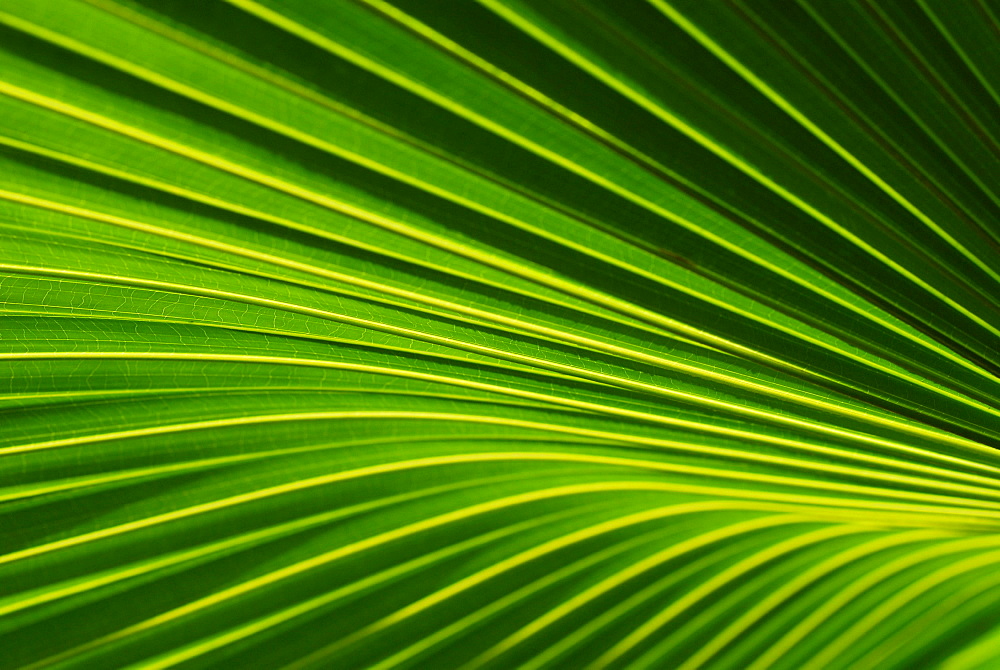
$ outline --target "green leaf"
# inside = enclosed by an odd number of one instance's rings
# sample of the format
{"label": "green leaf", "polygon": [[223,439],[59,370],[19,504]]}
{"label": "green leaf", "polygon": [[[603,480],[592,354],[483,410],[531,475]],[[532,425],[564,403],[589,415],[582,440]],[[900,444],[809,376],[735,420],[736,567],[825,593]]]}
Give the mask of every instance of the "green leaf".
{"label": "green leaf", "polygon": [[1000,11],[986,0],[781,0],[338,0],[0,0],[0,650],[4,668],[763,668],[988,668],[1000,663],[1000,453],[1000,56]]}

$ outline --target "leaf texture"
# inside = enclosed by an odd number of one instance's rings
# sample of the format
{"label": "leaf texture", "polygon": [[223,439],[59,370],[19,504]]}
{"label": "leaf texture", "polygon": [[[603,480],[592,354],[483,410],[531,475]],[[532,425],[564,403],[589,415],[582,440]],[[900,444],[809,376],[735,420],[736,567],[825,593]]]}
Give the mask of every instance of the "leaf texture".
{"label": "leaf texture", "polygon": [[990,0],[172,0],[0,0],[0,667],[15,668],[908,668],[987,669],[1000,664],[1000,89],[1000,8]]}

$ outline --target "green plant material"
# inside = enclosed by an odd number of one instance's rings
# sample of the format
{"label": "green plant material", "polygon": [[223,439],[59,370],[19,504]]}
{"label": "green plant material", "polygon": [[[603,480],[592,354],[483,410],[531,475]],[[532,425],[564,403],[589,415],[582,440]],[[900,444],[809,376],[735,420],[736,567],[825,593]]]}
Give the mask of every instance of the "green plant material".
{"label": "green plant material", "polygon": [[992,668],[1000,663],[1000,6],[979,0],[0,0],[0,668],[683,668],[743,669]]}

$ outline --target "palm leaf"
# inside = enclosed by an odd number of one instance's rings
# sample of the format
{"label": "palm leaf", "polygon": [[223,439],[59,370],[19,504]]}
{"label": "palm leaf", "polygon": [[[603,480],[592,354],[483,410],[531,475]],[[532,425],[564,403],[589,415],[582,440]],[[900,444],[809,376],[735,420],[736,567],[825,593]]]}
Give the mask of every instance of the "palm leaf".
{"label": "palm leaf", "polygon": [[0,661],[3,667],[839,668],[992,667],[1000,661],[1000,402],[1000,50],[1000,10],[987,0],[462,0],[8,0],[0,3]]}

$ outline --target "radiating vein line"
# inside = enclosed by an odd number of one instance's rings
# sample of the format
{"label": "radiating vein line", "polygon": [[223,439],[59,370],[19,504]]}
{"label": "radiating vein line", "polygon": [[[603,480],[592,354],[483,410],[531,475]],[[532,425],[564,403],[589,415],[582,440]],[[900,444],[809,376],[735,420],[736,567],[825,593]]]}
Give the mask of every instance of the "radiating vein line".
{"label": "radiating vein line", "polygon": [[873,17],[888,37],[901,47],[900,51],[912,62],[931,86],[937,90],[941,99],[949,105],[965,123],[965,126],[974,132],[996,158],[1000,160],[1000,147],[995,136],[982,123],[976,114],[963,102],[962,97],[956,94],[947,80],[942,78],[935,67],[928,61],[890,17],[882,9],[866,0],[860,0],[859,4]]}
{"label": "radiating vein line", "polygon": [[[697,341],[808,377],[819,378],[833,385],[843,384],[817,372],[718,336],[680,321],[587,288],[583,285],[557,278],[472,249],[462,244],[424,232],[359,208],[255,172],[248,176],[247,169],[214,156],[193,157],[204,153],[187,147],[180,149],[171,145],[170,150],[257,181],[365,222],[408,236],[523,278],[661,327]],[[690,291],[685,286],[656,277],[656,280],[734,314],[752,320],[840,356],[966,403],[975,401],[905,372],[874,361],[705,295]],[[150,141],[150,134],[118,123],[0,81],[0,92],[132,136],[136,134],[149,143],[160,141],[174,144],[160,138]],[[157,227],[9,191],[0,191],[0,198],[132,228],[140,228],[163,235],[169,233]],[[351,283],[362,284],[358,279],[268,255],[265,261]],[[172,237],[209,246],[209,241],[186,234],[173,233]],[[213,243],[212,248],[234,252],[232,245]],[[402,292],[407,299],[422,301],[422,297],[411,292]],[[238,255],[259,256],[247,250],[239,250]],[[980,408],[992,409],[980,404]],[[630,269],[641,274],[637,268]]]}
{"label": "radiating vein line", "polygon": [[516,443],[523,446],[531,443],[573,445],[580,447],[604,443],[598,440],[583,442],[571,437],[553,436],[539,441],[537,433],[523,434],[500,432],[489,434],[456,434],[448,433],[432,434],[422,433],[418,436],[370,438],[339,442],[326,442],[321,444],[284,448],[195,460],[116,472],[105,470],[104,474],[56,480],[47,480],[28,485],[0,487],[0,502],[5,502],[60,493],[80,491],[134,480],[237,465],[250,462],[352,447],[388,445],[403,443],[410,445],[464,442]]}
{"label": "radiating vein line", "polygon": [[[1000,330],[926,282],[852,233],[829,217],[720,145],[714,142],[653,101],[620,81],[583,56],[557,41],[513,11],[494,0],[476,0],[492,11],[573,63],[700,144],[710,151],[766,187],[865,252],[871,257],[990,332],[1000,336]],[[243,2],[250,0],[228,0]]]}
{"label": "radiating vein line", "polygon": [[[752,388],[767,388],[753,381],[740,379],[641,352],[575,335],[569,332],[505,317],[496,313],[473,308],[405,290],[282,258],[156,226],[13,192],[0,190],[0,198],[84,218],[194,244],[222,252],[245,257],[374,290],[473,316],[544,336],[549,339],[561,340],[662,367],[680,369],[697,375],[724,378],[729,383]],[[777,365],[836,384],[833,380],[780,361]],[[826,408],[838,407],[830,403],[820,403]],[[779,390],[779,398],[789,394]],[[0,81],[0,93],[4,85]]]}
{"label": "radiating vein line", "polygon": [[[752,482],[797,486],[807,489],[873,496],[877,499],[855,499],[698,485],[649,481],[615,481],[571,486],[566,492],[637,491],[687,493],[731,500],[751,501],[756,505],[772,505],[767,508],[795,512],[807,507],[816,518],[839,521],[856,519],[857,510],[865,510],[865,517],[869,522],[926,528],[965,529],[997,528],[1000,524],[1000,514],[984,509],[945,506],[942,500],[930,505],[901,502],[884,502],[876,498],[908,499],[907,493],[869,487],[823,484],[816,481],[757,475],[746,477]],[[382,464],[294,481],[156,515],[0,555],[0,565],[6,564],[235,506],[300,491],[380,474],[467,463],[504,462],[531,462],[574,463],[712,476],[738,481],[742,478],[730,471],[717,471],[635,459],[552,452],[487,452],[413,459]]]}
{"label": "radiating vein line", "polygon": [[[265,82],[376,130],[381,134],[417,148],[423,152],[459,166],[465,171],[499,184],[508,190],[596,228],[603,228],[600,222],[580,212],[568,209],[566,203],[556,202],[540,194],[524,191],[521,185],[514,183],[410,135],[332,100],[319,92],[295,82],[280,74],[245,61],[236,55],[121,6],[107,3],[103,0],[82,0],[108,12],[203,54]],[[485,68],[522,93],[530,90],[529,98],[544,103],[546,109],[561,110],[560,114],[576,118],[573,114],[542,94],[472,55],[449,41],[447,51],[463,58],[472,58],[477,68]],[[436,44],[447,39],[395,8],[383,3],[376,8],[408,28],[431,39]],[[625,231],[615,230],[610,235],[641,246],[645,243],[628,235]],[[954,361],[965,367],[973,364],[959,357]],[[633,147],[622,144],[619,148],[639,155]],[[952,353],[945,348],[937,352],[942,356],[951,357]],[[618,142],[617,137],[601,135],[608,141]],[[798,282],[800,278],[788,272],[788,279]],[[770,266],[776,272],[784,272],[780,266]],[[879,318],[866,312],[860,312],[867,318]],[[886,322],[885,327],[896,330],[896,325]],[[930,341],[923,341],[922,346],[936,346]],[[594,132],[604,133],[599,128],[587,126]],[[914,337],[914,333],[901,331],[906,337]],[[973,366],[973,370],[982,375],[981,370]],[[680,175],[673,175],[673,179],[681,179]],[[856,305],[847,305],[854,310]],[[636,323],[640,327],[646,324]]]}
{"label": "radiating vein line", "polygon": [[961,59],[964,65],[971,71],[985,91],[993,98],[995,104],[1000,108],[1000,94],[989,79],[969,56],[967,50],[962,44],[940,19],[930,5],[924,0],[916,0],[916,3]]}
{"label": "radiating vein line", "polygon": [[[374,665],[369,670],[380,670],[396,667],[409,662],[411,658],[421,655],[436,646],[452,641],[459,642],[459,637],[525,600],[540,593],[545,589],[604,562],[609,562],[620,555],[654,543],[663,533],[662,529],[658,528],[623,541],[610,541],[601,550],[587,553],[581,558],[559,568],[478,609],[414,643]],[[286,670],[298,667],[305,667],[307,662],[314,657],[319,657],[322,650],[302,659]],[[461,666],[465,668],[475,664],[474,659]],[[732,547],[718,551],[722,553],[732,552]]]}
{"label": "radiating vein line", "polygon": [[[737,309],[708,295],[694,292],[688,287],[601,252],[593,245],[582,244],[526,222],[367,158],[359,154],[206,93],[114,56],[30,23],[8,14],[0,13],[0,21],[141,78],[159,86],[203,103],[318,149],[345,159],[494,219],[527,231],[580,253],[676,290],[694,295],[699,299],[729,310]],[[391,230],[434,246],[542,284],[539,277],[546,276],[522,265],[520,270],[512,271],[514,261],[502,260],[485,252],[394,221]],[[386,228],[387,219],[371,212],[363,219],[356,215],[362,210],[341,202],[339,212],[354,211],[353,217]],[[574,293],[567,287],[575,287],[575,292],[580,293],[580,286],[549,277],[548,282],[557,282],[564,293]],[[629,315],[627,303],[615,300],[616,311]],[[313,194],[313,201],[322,198],[328,205],[332,198]],[[843,305],[856,310],[849,302],[838,299]],[[741,315],[750,318],[759,318],[741,310]],[[858,311],[861,315],[873,318],[865,312]],[[605,296],[602,300],[606,303],[610,296]]]}
{"label": "radiating vein line", "polygon": [[[0,617],[9,616],[18,612],[61,599],[74,596],[147,574],[196,561],[216,558],[221,554],[242,549],[366,512],[405,502],[410,502],[441,493],[476,486],[477,480],[453,483],[385,497],[300,518],[202,545],[195,548],[157,556],[153,559],[112,569],[98,574],[87,574],[84,578],[44,586],[27,593],[19,593],[0,600]],[[487,485],[514,478],[512,476],[484,478],[477,485]],[[538,519],[507,527],[510,529],[550,521],[546,515]]]}
{"label": "radiating vein line", "polygon": [[968,572],[1000,564],[1000,551],[991,551],[984,554],[965,558],[921,578],[902,590],[887,598],[869,612],[852,623],[850,627],[841,633],[816,653],[802,666],[803,670],[822,670],[859,640],[865,632],[876,629],[879,623],[931,589]]}
{"label": "radiating vein line", "polygon": [[[576,251],[656,282],[667,282],[662,276],[647,271],[599,251],[595,245],[586,245],[534,225],[460,195],[368,158],[358,153],[257,113],[213,95],[187,85],[108,53],[8,14],[0,13],[0,19],[13,27],[51,42],[90,58],[104,63],[166,89],[205,104],[313,147],[363,166],[393,179],[425,191],[476,212],[522,229]],[[672,284],[673,289],[687,291],[691,290],[682,284]],[[846,301],[841,301],[847,307],[857,308]],[[704,300],[712,300],[706,295]]]}
{"label": "radiating vein line", "polygon": [[[674,620],[719,590],[729,587],[748,573],[788,554],[833,538],[864,532],[863,528],[852,526],[831,526],[790,538],[774,544],[725,568],[672,602],[662,610],[649,618],[587,666],[587,670],[607,668]],[[645,668],[656,662],[657,656],[666,650],[666,643],[673,641],[669,636],[629,663],[637,668]]]}
{"label": "radiating vein line", "polygon": [[956,616],[956,610],[972,608],[978,613],[995,606],[997,596],[994,590],[1000,586],[1000,576],[992,574],[980,577],[974,585],[959,590],[951,595],[943,602],[934,606],[915,621],[911,622],[856,661],[856,669],[861,670],[876,670],[884,665],[885,659],[911,642],[928,639],[927,629],[946,627],[953,628],[955,623],[965,623],[969,616]]}
{"label": "radiating vein line", "polygon": [[[76,359],[81,360],[174,360],[252,362],[346,370],[388,375],[481,390],[595,413],[622,417],[650,423],[764,443],[822,456],[832,456],[868,464],[969,481],[996,489],[996,479],[904,461],[806,443],[801,441],[671,417],[565,398],[536,392],[428,373],[355,363],[244,354],[202,354],[182,352],[67,352],[36,352],[0,354],[0,360]],[[55,440],[32,444],[0,448],[0,455],[59,448],[83,443],[172,432],[179,430],[200,430],[221,425],[213,422],[196,422],[179,428],[164,426]],[[680,442],[609,433],[617,440],[687,449],[726,458],[757,460],[766,458],[770,462],[792,466],[806,462],[702,445],[682,447]],[[866,435],[843,432],[842,436],[905,453],[995,474],[997,469],[980,462],[954,457]],[[824,463],[827,472],[859,473],[863,471]],[[584,430],[533,422],[520,422],[524,425],[547,425],[549,430]],[[298,420],[293,417],[323,417],[324,413],[282,415],[288,420]],[[451,416],[447,414],[401,412],[400,416]],[[996,495],[994,490],[972,488],[981,494]],[[895,481],[917,481],[909,477],[894,475]],[[220,421],[252,421],[255,416]],[[976,445],[979,449],[992,456],[992,449]],[[865,470],[867,476],[889,476]],[[278,420],[262,414],[257,420]],[[515,419],[505,419],[513,426]],[[598,431],[584,431],[595,436]]]}
{"label": "radiating vein line", "polygon": [[[717,542],[730,543],[736,534],[735,529],[745,532],[757,532],[774,526],[804,524],[810,520],[806,517],[794,515],[764,518],[736,524],[707,532],[665,548],[620,569],[544,613],[463,666],[462,670],[470,670],[483,667],[545,629],[625,584],[690,552],[701,550]],[[826,528],[776,544],[762,551],[781,555],[786,544],[805,543],[827,536],[847,533],[870,532],[872,527],[835,527]],[[604,667],[616,656],[619,646],[615,645],[588,665],[587,669]],[[676,600],[663,612],[669,612],[671,608],[686,607],[685,602],[697,599],[698,587]],[[739,562],[719,575],[725,574],[744,562]],[[652,619],[648,619],[635,632],[640,632]],[[619,644],[628,642],[627,636]]]}
{"label": "radiating vein line", "polygon": [[[686,670],[717,664],[873,667],[965,647],[964,663],[986,659],[976,625],[989,625],[1000,581],[1000,463],[1000,413],[990,337],[1000,341],[993,247],[977,248],[962,224],[1000,204],[1000,192],[953,154],[998,151],[967,54],[922,0],[912,23],[868,0],[850,0],[906,77],[929,89],[932,108],[971,128],[952,131],[905,105],[854,51],[867,87],[915,132],[914,156],[945,160],[934,172],[958,194],[955,219],[931,197],[944,194],[887,166],[863,133],[878,134],[864,114],[823,117],[783,96],[771,70],[745,62],[668,0],[638,0],[635,15],[684,40],[724,81],[745,82],[759,112],[772,105],[780,125],[740,126],[785,176],[674,108],[633,73],[603,60],[602,49],[520,0],[477,0],[446,32],[479,22],[534,44],[555,72],[579,74],[703,158],[734,169],[742,185],[835,243],[827,256],[809,254],[717,193],[703,192],[621,137],[576,112],[515,76],[483,58],[388,0],[352,0],[338,9],[269,0],[227,0],[221,12],[392,92],[387,99],[338,94],[251,51],[145,2],[86,0],[62,8],[89,25],[71,26],[50,0],[0,10],[13,70],[0,81],[0,115],[40,125],[0,139],[11,173],[0,196],[0,322],[0,448],[0,514],[15,525],[0,566],[13,588],[0,598],[0,635],[26,668],[114,664],[150,668],[226,663],[375,664],[373,670],[418,664],[483,666],[510,663],[645,667],[675,660]],[[376,119],[378,105],[404,98],[447,133],[450,120],[556,177],[572,180],[564,203],[493,157],[419,138]],[[622,222],[577,212],[572,188],[607,205],[627,205],[714,261],[699,269],[654,247]],[[796,137],[817,148],[872,201],[851,205],[849,183],[797,189],[783,177],[817,180],[824,171],[784,145]],[[281,146],[339,164],[365,183],[343,183],[298,161],[271,165]],[[643,54],[642,35],[605,13],[588,24],[619,48]],[[151,40],[134,61],[95,26],[116,26],[127,40]],[[867,242],[866,224],[884,227],[900,257]],[[226,117],[261,141],[227,140]],[[966,62],[971,89],[941,78]],[[390,202],[386,193],[409,193],[428,208]],[[82,624],[48,646],[49,627]],[[836,266],[839,252],[848,254],[859,278]],[[512,251],[533,240],[544,245],[539,255]],[[672,69],[665,84],[697,85]],[[998,36],[992,9],[972,0]],[[568,0],[563,8],[587,11],[592,0]],[[820,77],[827,99],[847,95]],[[978,136],[993,144],[984,151],[962,143]],[[753,280],[780,282],[756,297]],[[939,54],[913,52],[924,36]],[[949,160],[969,174],[947,179]],[[217,134],[194,110],[220,122]],[[111,606],[109,618],[82,621]]]}
{"label": "radiating vein line", "polygon": [[[333,231],[272,215],[265,212],[161,181],[111,167],[86,159],[0,135],[0,144],[88,170],[141,185],[189,200],[274,224],[427,269],[437,273],[453,276],[469,282],[488,286],[492,289],[521,296],[625,324],[633,328],[644,329],[661,337],[669,335],[641,321],[625,320],[625,316],[612,312],[601,312],[587,309],[587,304],[571,304],[558,301],[553,297],[530,293],[516,286],[498,283],[485,277],[472,275],[458,270],[400,253],[389,248],[374,246],[354,237],[345,237]],[[291,283],[330,290],[329,286],[307,283],[301,279],[274,275],[265,275],[242,266],[227,265],[221,261],[190,257],[135,245],[131,248],[163,256],[202,263],[250,274],[259,274]],[[87,239],[109,245],[109,240],[77,236],[73,239]],[[969,370],[983,372],[978,367],[966,362]],[[374,286],[375,282],[359,282],[354,284]],[[378,297],[365,295],[368,300]],[[956,356],[956,363],[964,360]]]}
{"label": "radiating vein line", "polygon": [[[982,536],[965,538],[939,544],[913,552],[883,565],[857,579],[831,596],[832,597],[786,632],[748,666],[746,670],[762,670],[773,667],[775,663],[843,607],[878,584],[910,568],[934,559],[977,549],[989,549],[1000,544],[1000,535],[993,534]],[[987,554],[997,560],[994,552]]]}
{"label": "radiating vein line", "polygon": [[[858,105],[842,92],[841,88],[831,81],[805,58],[779,34],[773,30],[741,0],[729,0],[747,20],[752,22],[755,29],[778,47],[789,65],[799,69],[826,98],[848,115],[852,122],[881,147],[899,164],[904,166],[914,180],[930,186],[936,198],[940,200],[959,217],[974,227],[978,227],[978,232],[992,242],[988,226],[979,216],[968,211],[961,201],[961,197],[957,196],[938,180],[922,171],[906,146],[901,144],[888,134]],[[978,186],[975,175],[943,146],[936,147],[950,157],[970,180]],[[992,200],[993,195],[983,190],[983,195]],[[904,106],[903,110],[908,116],[912,116]],[[931,137],[932,141],[938,144],[936,137]]]}
{"label": "radiating vein line", "polygon": [[700,572],[711,567],[725,564],[726,560],[746,550],[746,545],[752,545],[756,538],[751,534],[740,542],[727,542],[717,549],[697,558],[693,557],[670,571],[670,574],[659,580],[651,587],[647,587],[604,610],[601,614],[588,618],[585,624],[568,633],[561,636],[558,642],[545,647],[543,651],[525,661],[519,663],[519,670],[537,670],[544,667],[551,667],[552,662],[567,651],[582,644],[600,630],[613,623],[636,606],[661,592],[684,582]]}
{"label": "radiating vein line", "polygon": [[[11,192],[0,190],[0,198],[108,223],[133,229],[142,230],[187,241],[197,240],[199,244],[229,252],[235,252],[239,255],[250,255],[251,252],[234,248],[228,245],[197,238],[185,233],[172,233],[168,230],[118,217]],[[858,357],[854,357],[858,362],[956,400],[984,411],[1000,416],[1000,409],[993,408],[943,388],[913,377],[905,373],[882,366]],[[808,371],[796,365],[787,363],[763,354],[758,357],[757,352],[714,336],[709,336],[710,343],[723,349],[745,350],[750,358],[758,360],[763,356],[763,362],[774,364],[778,367],[786,369],[790,368],[796,373],[815,378],[819,378],[834,385],[841,385],[837,381],[813,371]],[[297,269],[305,269],[314,273],[342,280],[343,275],[296,263],[291,263],[262,253],[263,259],[281,265],[289,265]],[[695,328],[685,334],[699,339],[699,334],[705,334]],[[531,325],[518,322],[525,330],[536,330]],[[417,299],[416,295],[409,292],[403,292],[406,298]],[[0,93],[5,85],[0,81]],[[552,330],[547,328],[542,331],[547,333]],[[560,331],[555,331],[557,338]],[[599,348],[607,350],[607,346]]]}
{"label": "radiating vein line", "polygon": [[[767,412],[702,396],[580,368],[482,346],[409,329],[405,329],[307,307],[292,305],[278,301],[171,283],[61,270],[0,264],[0,270],[48,274],[87,280],[118,282],[164,290],[237,300],[311,315],[413,338],[485,355],[569,376],[708,406],[769,421],[843,438],[857,440],[945,460],[949,458],[918,448],[848,430],[841,429],[772,412]],[[971,441],[955,438],[949,441],[991,457],[995,456],[995,451]],[[490,390],[505,394],[514,392],[511,388],[490,386]],[[895,428],[897,423],[876,419],[876,423],[888,424]],[[658,415],[651,419],[658,422],[668,421],[666,417]],[[553,402],[565,404],[566,399],[556,398]],[[4,354],[1,358],[9,358],[15,354]],[[468,385],[472,382],[453,382]],[[70,352],[66,352],[66,356],[75,356]],[[432,381],[448,379],[443,377]]]}
{"label": "radiating vein line", "polygon": [[893,547],[932,540],[942,540],[951,537],[947,533],[935,530],[914,530],[878,538],[850,548],[812,566],[766,596],[716,634],[680,665],[676,670],[695,670],[708,662],[734,640],[804,589],[816,582],[851,563]]}
{"label": "radiating vein line", "polygon": [[[834,456],[867,464],[973,482],[990,488],[950,483],[946,486],[954,490],[990,497],[998,496],[996,479],[861,453],[856,453],[779,437],[598,404],[426,373],[360,364],[304,359],[232,354],[206,354],[134,352],[31,352],[21,354],[0,354],[0,360],[77,359],[183,360],[265,362],[283,365],[299,365],[391,375],[489,391],[600,414],[614,415],[656,424],[775,445],[821,456]],[[606,438],[622,442],[686,451],[700,455],[740,461],[763,462],[784,467],[815,469],[825,472],[922,486],[945,487],[943,483],[908,476],[749,452],[735,449],[708,446],[517,419],[433,412],[375,412],[319,412],[250,416],[144,428],[59,439],[0,448],[0,456],[11,454],[61,448],[94,442],[257,423],[322,420],[326,418],[364,417],[435,418],[455,421],[496,422],[551,431]],[[952,462],[991,473],[996,469],[982,464],[937,454],[916,448],[868,438],[872,443],[946,462]]]}
{"label": "radiating vein line", "polygon": [[509,526],[453,544],[359,579],[344,586],[270,616],[259,619],[248,624],[151,659],[140,662],[141,667],[147,670],[170,667],[266,631],[273,626],[286,622],[337,601],[426,567],[436,562],[526,530],[557,521],[576,511],[570,510],[550,514]]}
{"label": "radiating vein line", "polygon": [[892,99],[906,114],[963,172],[995,205],[1000,206],[1000,196],[982,180],[976,170],[970,168],[966,161],[952,149],[948,142],[944,141],[902,97],[895,90],[886,80],[875,71],[841,35],[837,30],[806,2],[794,0],[802,10],[836,42],[884,93]]}
{"label": "radiating vein line", "polygon": [[[963,245],[848,150],[764,81],[673,7],[665,0],[646,0],[732,70],[854,168],[932,231],[997,282],[1000,283],[1000,273]],[[847,237],[870,253],[876,250],[853,238]],[[998,332],[987,325],[992,332]],[[884,263],[886,258],[880,258]]]}
{"label": "radiating vein line", "polygon": [[[702,503],[677,504],[646,510],[593,525],[547,541],[527,549],[454,582],[411,603],[391,614],[371,623],[291,664],[288,669],[308,666],[343,649],[421,613],[493,579],[498,578],[522,566],[565,548],[619,530],[654,520],[727,509],[746,509],[727,503],[708,502]],[[240,627],[218,638],[208,639],[179,658],[186,659],[224,645],[303,615],[334,602],[343,596],[339,590],[319,596]],[[372,666],[370,670],[395,665],[397,656],[403,656],[402,652]],[[427,640],[443,638],[439,633],[414,645],[424,647]],[[176,662],[176,658],[170,657],[169,662]]]}
{"label": "radiating vein line", "polygon": [[[579,128],[584,132],[626,154],[642,165],[654,170],[657,175],[668,176],[672,179],[679,178],[668,169],[631,146],[540,92],[472,53],[448,38],[382,0],[355,0],[369,6],[376,11],[421,37],[462,62],[521,95],[562,120]],[[738,253],[746,259],[831,301],[883,327],[951,359],[960,364],[978,370],[977,374],[987,374],[972,363],[921,338],[915,338],[913,334],[863,309],[852,303],[809,283],[794,273],[766,261],[737,246],[728,243],[692,222],[685,220],[676,222],[693,232],[733,253]],[[685,188],[697,188],[692,185],[684,183]],[[642,245],[641,241],[637,240],[633,244]]]}
{"label": "radiating vein line", "polygon": [[[42,667],[80,655],[220,604],[247,593],[279,583],[311,570],[399,539],[452,523],[459,520],[534,501],[577,494],[590,491],[615,490],[614,485],[597,484],[562,487],[529,492],[473,505],[434,516],[333,549],[227,588],[78,646],[28,666],[25,670]],[[696,506],[710,509],[733,504],[721,501],[710,501],[703,503],[692,503],[687,507]],[[809,516],[788,514],[795,521],[816,520]],[[785,520],[788,516],[766,517]],[[767,507],[750,506],[765,511]],[[744,502],[743,510],[749,508]]]}
{"label": "radiating vein line", "polygon": [[[680,514],[685,507],[690,508],[700,503],[678,505],[641,512],[553,540],[483,570],[421,599],[406,607],[303,659],[303,668],[306,661],[312,662],[359,641],[367,636],[378,633],[404,620],[478,585],[487,580],[497,578],[503,574],[543,555],[564,548],[568,543],[591,539],[597,531],[608,532],[621,528],[625,522],[636,523]],[[797,515],[773,515],[734,524],[700,534],[631,564],[615,574],[634,573],[637,565],[658,564],[722,541],[731,541],[743,534],[779,526],[806,522],[810,518]],[[424,646],[422,641],[372,666],[371,670],[385,670],[396,666]],[[496,657],[492,653],[472,659],[462,666],[462,670],[481,667]],[[546,623],[520,629],[526,637],[549,623],[547,615],[538,620]],[[501,653],[521,641],[520,636],[509,644],[501,643],[503,648],[493,647]],[[592,593],[593,586],[569,601],[574,603]],[[442,640],[444,636],[433,636]]]}
{"label": "radiating vein line", "polygon": [[[605,307],[629,317],[636,318],[716,346],[732,349],[766,362],[803,372],[803,368],[719,337],[658,313],[586,287],[492,253],[428,232],[350,204],[240,166],[230,161],[170,142],[133,128],[126,129],[125,125],[0,81],[0,93],[51,109],[175,152],[184,156],[244,177],[345,215],[539,284]],[[763,322],[792,336],[869,365],[876,365],[871,361],[802,334],[793,329],[767,320],[704,294],[695,292],[686,286],[633,266],[622,266],[622,262],[560,237],[559,243],[592,256],[596,254],[604,262],[623,267],[631,272],[693,296],[705,302],[752,320]],[[491,211],[487,215],[520,227],[528,225],[513,220],[499,212]],[[533,228],[532,232],[551,239],[550,233]],[[405,181],[410,179],[401,173],[393,173],[393,178]],[[362,165],[377,169],[374,163],[364,158]],[[305,136],[295,130],[295,139],[305,141]],[[324,150],[341,149],[324,142]],[[443,198],[449,191],[434,192]],[[227,112],[239,114],[227,105]],[[356,156],[351,160],[362,161],[362,157]]]}
{"label": "radiating vein line", "polygon": [[[584,122],[550,99],[471,54],[424,25],[379,0],[370,0],[373,8],[421,35],[463,61],[523,94],[559,116],[568,118],[575,123]],[[196,46],[216,59],[239,69],[247,69],[253,75],[269,83],[291,89],[296,94],[312,102],[320,102],[326,98],[290,84],[270,72],[244,63],[230,54],[202,45],[188,36],[178,34],[178,31],[166,28],[142,16],[115,6],[109,6],[99,0],[86,0],[116,15],[120,14],[139,25],[166,35],[170,38],[189,46]],[[995,379],[976,365],[922,338],[915,338],[913,334],[835,295],[829,294],[775,265],[768,264],[770,270],[802,285],[809,290],[819,293],[856,313],[961,365],[992,380]],[[378,124],[379,132],[390,134],[390,130]],[[596,132],[596,127],[587,126],[588,132]],[[338,106],[334,106],[335,111],[343,113]],[[761,264],[761,259],[750,259]],[[462,169],[473,170],[468,165]]]}
{"label": "radiating vein line", "polygon": [[[523,143],[528,141],[486,118],[395,72],[276,12],[267,8],[252,0],[226,0],[252,14],[361,67],[371,71],[379,76],[475,123],[513,142]],[[526,147],[545,158],[582,175],[604,188],[612,191],[669,220],[679,223],[684,221],[675,214],[573,163],[567,164],[565,158],[536,144],[530,142]],[[788,365],[760,352],[753,351],[719,338],[704,340],[705,334],[671,319],[669,323],[661,318],[654,318],[652,322],[668,329],[751,358],[784,367]],[[867,250],[929,291],[975,321],[981,322],[984,328],[1000,335],[1000,330],[993,329],[989,324],[934,289],[911,273],[904,270],[886,256],[867,246]],[[504,8],[500,8],[491,0],[482,0],[488,7],[538,39],[546,40],[547,36],[539,36],[533,28],[525,25],[524,21]],[[832,350],[849,358],[856,358],[852,354],[815,339],[808,338],[813,345]],[[802,201],[796,201],[839,231],[843,229],[816,210],[811,208]],[[798,338],[805,338],[803,334],[776,324],[769,324]],[[650,318],[645,309],[628,313],[641,318]],[[718,244],[729,247],[737,246],[718,238],[713,238]],[[874,365],[871,361],[859,358],[865,365]],[[549,44],[558,51],[562,46]],[[578,55],[572,53],[571,60]]]}

